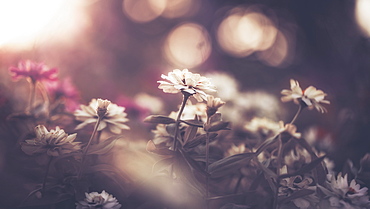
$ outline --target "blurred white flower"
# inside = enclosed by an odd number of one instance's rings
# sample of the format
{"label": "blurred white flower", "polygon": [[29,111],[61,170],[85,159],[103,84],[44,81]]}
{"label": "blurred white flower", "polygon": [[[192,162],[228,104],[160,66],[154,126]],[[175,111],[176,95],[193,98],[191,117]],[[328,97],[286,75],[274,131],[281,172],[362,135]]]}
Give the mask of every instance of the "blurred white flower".
{"label": "blurred white flower", "polygon": [[214,72],[216,73],[212,73],[205,75],[208,77],[212,79],[212,83],[216,86],[217,92],[217,96],[221,98],[225,101],[231,100],[236,98],[238,96],[239,92],[239,85],[237,80],[232,76],[228,74],[224,73]]}
{"label": "blurred white flower", "polygon": [[206,111],[208,116],[211,116],[215,114],[219,108],[225,104],[226,103],[219,98],[215,98],[215,97],[211,95],[207,95],[207,111]]}
{"label": "blurred white flower", "polygon": [[160,84],[158,88],[163,90],[166,93],[174,93],[185,92],[193,96],[199,102],[204,101],[202,100],[207,100],[207,92],[216,92],[215,86],[210,82],[210,79],[200,75],[201,74],[194,74],[188,71],[188,69],[178,70],[180,69],[176,69],[168,73],[168,76],[162,74],[161,78],[171,82],[163,81],[156,81]]}
{"label": "blurred white flower", "polygon": [[81,148],[80,142],[74,142],[77,134],[72,134],[70,135],[66,134],[64,130],[58,127],[54,130],[50,130],[50,133],[46,128],[46,127],[42,125],[37,125],[35,129],[36,138],[31,140],[26,140],[25,143],[22,143],[21,148],[26,154],[30,155],[42,153],[45,153],[50,156],[59,156],[65,154],[71,153],[72,152],[79,151]]}
{"label": "blurred white flower", "polygon": [[[101,117],[101,121],[97,130],[100,131],[106,128],[110,130],[112,133],[119,134],[121,133],[123,129],[131,129],[124,123],[128,121],[127,117],[126,119],[127,113],[124,112],[125,108],[109,102],[103,100],[99,102],[95,99],[92,99],[88,106],[84,105],[80,106],[81,110],[76,110],[74,114],[77,121],[84,121],[76,127],[76,131],[77,130],[81,129],[90,124],[95,125],[98,119],[98,108],[101,108],[102,111],[104,108],[107,110],[102,119]],[[109,109],[108,107],[109,104]]]}
{"label": "blurred white flower", "polygon": [[252,120],[247,123],[244,127],[246,130],[255,134],[259,134],[263,136],[265,137],[263,138],[268,138],[273,136],[279,133],[280,127],[279,123],[265,117],[264,118],[254,117]]}
{"label": "blurred white flower", "polygon": [[117,199],[103,190],[101,193],[96,192],[86,193],[85,194],[86,198],[82,201],[79,201],[76,205],[76,209],[117,209],[121,208],[121,204],[116,200]]}
{"label": "blurred white flower", "polygon": [[323,90],[317,90],[314,86],[310,86],[303,91],[299,85],[299,82],[295,80],[291,79],[290,82],[291,90],[289,90],[285,89],[280,92],[284,95],[281,99],[283,102],[288,102],[293,100],[296,104],[300,104],[300,100],[301,101],[310,109],[316,108],[319,112],[323,113],[327,111],[320,103],[323,103],[330,104],[330,102],[324,99],[327,94],[322,91]]}
{"label": "blurred white flower", "polygon": [[330,197],[329,199],[330,205],[334,208],[347,208],[345,209],[370,208],[370,202],[367,193],[368,188],[364,187],[360,189],[360,185],[356,183],[354,179],[348,184],[347,174],[343,177],[341,173],[339,173],[336,178],[333,174],[328,174],[328,182],[327,186],[330,191],[325,194]]}
{"label": "blurred white flower", "polygon": [[279,121],[280,127],[280,131],[278,132],[282,133],[285,132],[290,134],[292,136],[296,138],[300,138],[301,137],[301,133],[295,132],[297,131],[297,127],[293,124],[291,124],[289,123],[284,125],[284,122],[283,121]]}

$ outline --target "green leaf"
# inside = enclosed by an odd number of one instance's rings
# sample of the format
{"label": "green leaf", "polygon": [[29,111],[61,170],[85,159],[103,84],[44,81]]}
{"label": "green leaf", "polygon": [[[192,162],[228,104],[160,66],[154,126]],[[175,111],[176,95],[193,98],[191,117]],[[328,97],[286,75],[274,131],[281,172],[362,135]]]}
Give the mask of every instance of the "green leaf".
{"label": "green leaf", "polygon": [[[191,149],[201,144],[206,142],[207,136],[207,134],[202,134],[197,136],[192,140],[184,145],[184,148],[187,149]],[[210,142],[214,139],[215,139],[218,134],[216,133],[210,133],[209,136]]]}
{"label": "green leaf", "polygon": [[176,119],[171,118],[167,116],[157,115],[151,115],[144,119],[144,122],[150,123],[163,124],[169,124],[177,122],[174,120]]}
{"label": "green leaf", "polygon": [[303,175],[309,172],[319,165],[320,165],[321,161],[322,162],[325,157],[326,156],[322,156],[322,157],[316,159],[312,161],[308,164],[304,166],[303,166],[298,170],[292,173],[288,174],[284,174],[278,177],[281,179],[290,177],[299,175]]}
{"label": "green leaf", "polygon": [[98,155],[105,154],[107,153],[113,148],[116,141],[117,140],[122,137],[121,135],[119,136],[114,136],[110,137],[107,139],[103,141],[98,144],[96,144],[90,145],[89,149],[88,150],[87,155],[97,154]]}
{"label": "green leaf", "polygon": [[295,192],[290,195],[290,196],[279,199],[279,203],[286,203],[291,201],[292,200],[299,198],[315,193],[315,191],[313,190],[307,189],[303,189],[301,190],[295,191]]}
{"label": "green leaf", "polygon": [[152,169],[152,173],[157,173],[163,170],[167,167],[168,167],[173,164],[174,160],[174,159],[175,158],[172,157],[168,158],[162,159],[158,161],[153,165]]}
{"label": "green leaf", "polygon": [[216,178],[224,176],[236,171],[250,161],[257,154],[253,153],[240,153],[242,154],[238,154],[227,157],[217,161],[211,164],[208,169],[209,173],[210,174],[212,178]]}
{"label": "green leaf", "polygon": [[179,120],[182,122],[190,126],[192,126],[202,128],[203,126],[203,122],[199,120],[195,119],[191,119],[193,120]]}
{"label": "green leaf", "polygon": [[189,141],[193,139],[196,135],[197,133],[198,127],[194,126],[188,126],[185,130],[184,136],[184,140],[183,144],[185,144]]}
{"label": "green leaf", "polygon": [[218,122],[214,122],[209,125],[211,126],[207,126],[206,125],[205,130],[209,132],[213,132],[221,130],[227,130],[227,125],[228,127],[230,123],[228,122],[220,121],[216,121]]}

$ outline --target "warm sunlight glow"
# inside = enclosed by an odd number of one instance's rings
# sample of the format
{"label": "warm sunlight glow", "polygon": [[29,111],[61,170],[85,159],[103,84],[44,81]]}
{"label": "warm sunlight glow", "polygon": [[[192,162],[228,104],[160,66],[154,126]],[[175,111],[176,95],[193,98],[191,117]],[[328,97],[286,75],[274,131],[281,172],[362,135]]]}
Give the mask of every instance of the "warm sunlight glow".
{"label": "warm sunlight glow", "polygon": [[78,6],[81,6],[82,1],[78,0],[31,0],[0,0],[0,46],[6,46],[29,47],[37,42],[41,42],[48,38],[53,39],[57,35],[65,37],[66,34],[72,34],[72,29],[76,29],[82,19],[81,17],[82,11],[77,10]]}
{"label": "warm sunlight glow", "polygon": [[368,0],[357,0],[355,10],[355,16],[360,27],[366,36],[370,36],[370,1]]}
{"label": "warm sunlight glow", "polygon": [[277,32],[276,28],[270,19],[263,14],[258,12],[258,10],[250,9],[238,8],[234,8],[230,13],[221,23],[218,28],[217,35],[218,41],[222,49],[226,52],[234,56],[241,57],[247,56],[256,51],[260,51],[268,49],[274,43]]}
{"label": "warm sunlight glow", "polygon": [[166,6],[166,0],[127,0],[123,1],[123,12],[132,20],[136,22],[148,22],[153,20],[162,14]]}
{"label": "warm sunlight glow", "polygon": [[193,23],[186,23],[176,27],[168,36],[164,48],[165,54],[169,61],[175,65],[187,68],[190,68],[198,65],[202,63],[209,57],[211,50],[210,40],[209,35],[205,28],[197,24]]}

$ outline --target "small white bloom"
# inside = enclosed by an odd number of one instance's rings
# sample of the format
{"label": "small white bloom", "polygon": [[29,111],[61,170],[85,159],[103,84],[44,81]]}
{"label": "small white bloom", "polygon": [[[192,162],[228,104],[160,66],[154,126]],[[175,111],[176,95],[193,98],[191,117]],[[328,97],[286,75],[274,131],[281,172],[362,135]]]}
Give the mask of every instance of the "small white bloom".
{"label": "small white bloom", "polygon": [[254,117],[252,120],[247,123],[244,127],[246,130],[255,134],[259,134],[263,136],[265,137],[263,138],[268,138],[273,136],[279,133],[281,127],[280,127],[279,123],[268,118],[264,117],[265,118]]}
{"label": "small white bloom", "polygon": [[121,208],[121,204],[116,200],[117,199],[103,190],[102,193],[94,192],[89,193],[85,193],[86,199],[85,197],[84,201],[79,201],[76,205],[76,209],[117,209]]}
{"label": "small white bloom", "polygon": [[330,102],[324,99],[327,94],[325,93],[321,90],[319,90],[312,86],[310,86],[303,91],[299,85],[298,81],[292,79],[290,80],[291,90],[289,90],[285,89],[280,92],[284,95],[281,99],[283,102],[288,102],[293,100],[296,104],[299,104],[301,100],[309,109],[311,109],[316,108],[319,112],[323,113],[327,111],[326,110],[321,104],[318,103],[323,103],[330,104]]}
{"label": "small white bloom", "polygon": [[169,81],[170,82],[164,81],[158,81],[159,85],[158,88],[163,90],[166,93],[174,93],[185,92],[193,96],[200,102],[207,99],[207,92],[216,92],[215,85],[211,84],[210,79],[200,75],[201,74],[194,74],[188,71],[188,69],[181,70],[176,69],[168,73],[168,76],[162,74],[161,78]]}
{"label": "small white bloom", "polygon": [[123,129],[129,129],[129,127],[124,123],[128,121],[127,117],[127,113],[124,112],[125,108],[109,102],[108,100],[104,101],[104,100],[100,101],[100,106],[97,99],[92,99],[88,106],[84,105],[80,106],[81,110],[76,110],[74,114],[77,121],[84,121],[76,127],[76,130],[81,129],[90,124],[95,125],[99,117],[97,112],[98,108],[105,108],[107,109],[109,104],[109,111],[108,109],[101,120],[100,124],[98,128],[98,132],[106,128],[112,132],[116,134],[120,134]]}
{"label": "small white bloom", "polygon": [[108,110],[108,106],[112,103],[108,100],[103,100],[99,98],[100,99],[97,99],[98,106],[96,112],[97,110],[97,115],[102,118],[105,116]]}
{"label": "small white bloom", "polygon": [[74,142],[77,134],[73,134],[69,135],[64,132],[64,130],[58,127],[54,130],[50,130],[50,133],[46,128],[46,127],[42,125],[37,125],[35,129],[36,138],[31,140],[26,140],[25,143],[22,143],[21,148],[26,154],[31,155],[41,153],[45,153],[50,156],[58,156],[66,154],[80,150],[81,148],[80,142]]}
{"label": "small white bloom", "polygon": [[225,104],[226,103],[219,98],[215,98],[215,97],[211,95],[207,95],[207,111],[206,111],[208,116],[211,116],[215,114],[219,108]]}

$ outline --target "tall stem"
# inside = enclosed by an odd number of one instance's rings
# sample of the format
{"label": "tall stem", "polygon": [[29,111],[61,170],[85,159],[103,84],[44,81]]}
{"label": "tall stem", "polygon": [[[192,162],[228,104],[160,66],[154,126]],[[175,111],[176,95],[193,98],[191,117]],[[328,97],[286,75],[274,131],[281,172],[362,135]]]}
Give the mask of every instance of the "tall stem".
{"label": "tall stem", "polygon": [[96,123],[92,134],[84,150],[82,158],[81,163],[80,169],[78,175],[78,179],[80,179],[82,175],[84,166],[85,159],[90,145],[96,133],[98,128],[101,121],[101,117],[98,117],[98,119]]}
{"label": "tall stem", "polygon": [[50,156],[49,161],[48,161],[46,169],[43,180],[42,188],[41,192],[42,190],[42,193],[44,193],[46,184],[46,180],[49,172],[51,163],[53,158],[53,156]]}
{"label": "tall stem", "polygon": [[173,150],[176,151],[177,149],[177,139],[179,130],[179,126],[182,113],[185,107],[187,101],[190,95],[188,94],[183,94],[183,98],[181,106],[179,111],[177,117],[175,125],[175,131],[173,145]]}
{"label": "tall stem", "polygon": [[290,123],[291,124],[293,124],[297,118],[300,113],[301,113],[303,109],[301,104],[300,104],[298,109],[295,115]]}
{"label": "tall stem", "polygon": [[28,107],[29,108],[29,112],[31,113],[33,112],[33,108],[36,94],[36,87],[37,81],[31,80],[30,85],[30,95]]}

